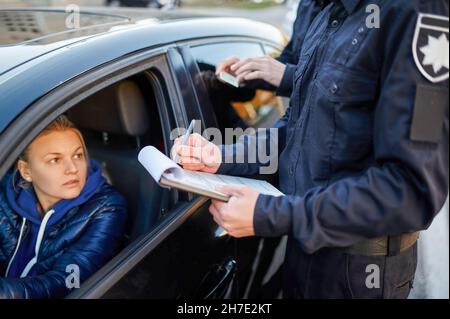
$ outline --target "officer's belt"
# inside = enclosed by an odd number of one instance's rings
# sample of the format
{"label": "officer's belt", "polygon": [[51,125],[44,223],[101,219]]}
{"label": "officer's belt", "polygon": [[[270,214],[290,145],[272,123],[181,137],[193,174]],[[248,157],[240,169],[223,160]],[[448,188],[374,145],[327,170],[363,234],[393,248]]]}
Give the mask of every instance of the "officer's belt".
{"label": "officer's belt", "polygon": [[419,237],[419,232],[415,232],[411,233],[403,234],[395,236],[384,236],[360,242],[349,247],[343,248],[337,248],[337,250],[345,253],[355,255],[378,256],[394,256],[403,251],[409,248],[416,242]]}

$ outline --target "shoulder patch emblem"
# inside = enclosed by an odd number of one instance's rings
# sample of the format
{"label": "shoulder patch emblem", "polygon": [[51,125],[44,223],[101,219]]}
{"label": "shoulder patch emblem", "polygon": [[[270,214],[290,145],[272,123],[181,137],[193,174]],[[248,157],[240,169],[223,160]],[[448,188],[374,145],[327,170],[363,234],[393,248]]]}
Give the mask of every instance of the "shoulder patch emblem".
{"label": "shoulder patch emblem", "polygon": [[444,16],[419,13],[414,35],[412,49],[415,62],[416,65],[423,76],[433,83],[437,83],[449,79],[449,18]]}

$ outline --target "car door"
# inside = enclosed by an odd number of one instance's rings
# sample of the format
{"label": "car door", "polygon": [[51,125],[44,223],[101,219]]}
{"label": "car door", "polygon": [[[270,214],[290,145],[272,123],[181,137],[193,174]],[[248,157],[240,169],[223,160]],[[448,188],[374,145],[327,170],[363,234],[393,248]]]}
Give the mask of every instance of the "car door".
{"label": "car door", "polygon": [[[234,247],[228,236],[223,236],[207,211],[208,205],[206,199],[193,197],[187,194],[166,190],[161,197],[161,205],[156,213],[159,217],[156,224],[143,229],[139,235],[129,240],[115,257],[70,294],[68,298],[187,298],[191,297],[208,298],[222,298],[226,296],[233,296],[233,284],[235,276],[236,264],[234,260]],[[183,64],[172,63],[167,53],[171,49],[168,45],[151,51],[128,55],[69,79],[62,80],[60,85],[45,93],[13,121],[0,137],[0,146],[1,178],[12,167],[18,156],[37,134],[59,115],[68,112],[90,97],[122,81],[138,78],[147,80],[148,84],[142,92],[146,96],[150,87],[154,96],[161,133],[164,139],[162,148],[167,155],[171,146],[170,133],[175,127],[186,125],[189,117],[198,116],[198,111],[185,108],[186,102],[194,98],[182,87],[187,74]],[[135,218],[134,223],[139,224],[141,219]],[[126,174],[125,167],[122,174]]]}

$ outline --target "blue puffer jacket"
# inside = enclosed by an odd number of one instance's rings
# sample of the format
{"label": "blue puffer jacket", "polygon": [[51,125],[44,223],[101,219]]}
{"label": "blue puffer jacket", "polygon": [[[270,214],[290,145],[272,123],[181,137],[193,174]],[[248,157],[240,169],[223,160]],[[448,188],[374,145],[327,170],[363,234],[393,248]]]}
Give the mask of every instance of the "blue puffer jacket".
{"label": "blue puffer jacket", "polygon": [[[11,177],[4,178],[0,184],[0,298],[54,298],[63,297],[72,291],[78,280],[73,277],[79,274],[80,284],[99,269],[118,252],[122,240],[127,211],[125,199],[111,186],[104,181],[100,174],[101,168],[98,163],[91,161],[89,176],[83,191],[78,198],[70,201],[61,201],[54,206],[55,212],[43,227],[44,230],[42,240],[36,240],[37,235],[35,228],[39,228],[41,222],[29,217],[23,210],[19,213],[21,201],[17,192],[17,203],[11,204],[11,191],[7,194]],[[35,255],[34,251],[36,241],[40,243],[36,262],[26,276],[22,278],[11,270],[21,271],[23,264],[16,261],[19,254],[28,255],[24,246],[32,246],[32,255]],[[4,277],[9,265],[9,269],[8,277]],[[19,250],[17,247],[21,235]],[[91,181],[96,179],[95,186]]]}

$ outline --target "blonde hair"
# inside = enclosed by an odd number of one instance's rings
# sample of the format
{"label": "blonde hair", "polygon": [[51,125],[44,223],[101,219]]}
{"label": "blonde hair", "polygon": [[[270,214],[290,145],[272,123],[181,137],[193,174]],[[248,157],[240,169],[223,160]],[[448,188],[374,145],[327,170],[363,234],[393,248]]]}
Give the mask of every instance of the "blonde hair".
{"label": "blonde hair", "polygon": [[[86,161],[89,163],[88,154],[85,142],[83,137],[79,129],[64,115],[60,115],[36,136],[33,141],[42,136],[54,132],[60,132],[70,130],[77,134],[81,142],[84,152]],[[31,142],[25,149],[19,157],[16,166],[17,170],[19,160],[26,162],[30,161],[29,160],[29,155],[30,147],[33,142]],[[23,179],[19,180],[19,185],[22,189],[27,187],[31,184]]]}

